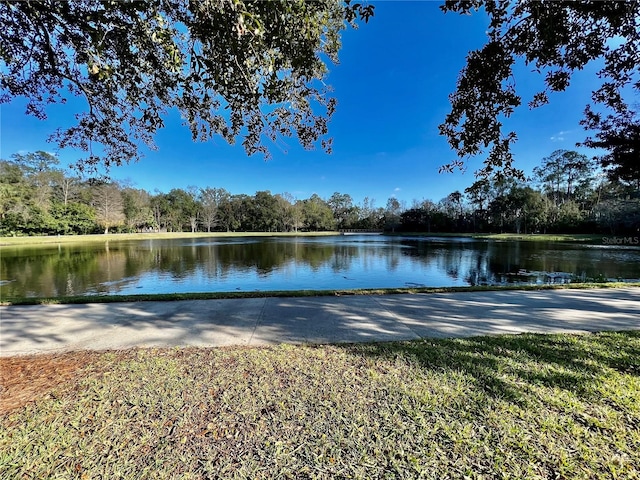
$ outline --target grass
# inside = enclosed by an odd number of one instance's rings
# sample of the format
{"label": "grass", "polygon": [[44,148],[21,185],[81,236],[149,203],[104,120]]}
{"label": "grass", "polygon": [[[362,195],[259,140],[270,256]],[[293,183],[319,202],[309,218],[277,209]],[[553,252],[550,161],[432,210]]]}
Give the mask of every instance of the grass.
{"label": "grass", "polygon": [[479,239],[486,239],[502,241],[520,241],[543,242],[567,242],[574,243],[603,244],[603,237],[609,237],[613,235],[593,234],[524,234],[504,233],[500,234],[484,233],[427,233],[421,232],[419,233],[405,233],[393,234],[400,236],[404,235],[411,236],[438,237],[448,238],[451,237],[461,237]]}
{"label": "grass", "polygon": [[219,232],[207,233],[201,232],[197,233],[185,232],[171,232],[167,233],[140,233],[77,235],[43,236],[32,236],[0,237],[0,247],[5,246],[30,246],[42,244],[75,243],[97,243],[111,241],[124,241],[166,239],[214,238],[241,237],[263,237],[286,236],[323,236],[338,235],[338,232],[283,232],[279,233],[269,232]]}
{"label": "grass", "polygon": [[465,339],[324,346],[278,346],[270,348],[184,349],[149,349],[96,353],[76,381],[66,381],[42,398],[0,417],[0,478],[122,478],[126,479],[221,478],[414,478],[623,479],[640,478],[640,331],[582,335],[513,335]]}
{"label": "grass", "polygon": [[[338,232],[283,232],[279,233],[267,232],[233,232],[195,233],[185,232],[163,233],[108,234],[82,235],[36,236],[0,237],[0,246],[28,246],[64,243],[84,243],[114,241],[123,241],[163,239],[212,238],[235,237],[262,237],[285,236],[323,236],[338,235]],[[462,237],[508,241],[570,242],[581,243],[602,244],[604,235],[598,234],[481,234],[459,233],[408,233],[387,234],[391,236],[421,236],[451,238],[456,237]]]}
{"label": "grass", "polygon": [[476,234],[473,238],[480,238],[496,240],[510,241],[514,240],[525,241],[556,242],[589,243],[602,244],[603,242],[602,238],[608,236],[601,234]]}
{"label": "grass", "polygon": [[515,285],[481,286],[447,287],[389,288],[340,290],[298,290],[276,291],[247,291],[176,293],[124,295],[95,295],[56,297],[7,297],[0,299],[0,305],[76,304],[158,301],[205,300],[274,297],[307,297],[330,296],[371,295],[412,294],[512,290],[538,291],[542,290],[561,289],[615,288],[640,287],[640,282],[603,282],[601,283],[575,283],[565,284]]}

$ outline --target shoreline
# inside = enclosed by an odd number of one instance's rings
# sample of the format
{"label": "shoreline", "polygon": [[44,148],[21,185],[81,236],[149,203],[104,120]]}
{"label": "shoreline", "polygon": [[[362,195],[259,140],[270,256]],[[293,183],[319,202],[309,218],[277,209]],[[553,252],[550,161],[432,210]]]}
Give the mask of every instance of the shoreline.
{"label": "shoreline", "polygon": [[187,300],[212,300],[235,299],[271,298],[324,297],[402,295],[477,292],[508,291],[532,291],[572,289],[577,290],[640,287],[640,282],[605,282],[601,283],[580,283],[525,285],[469,286],[459,287],[435,287],[401,288],[358,289],[346,290],[294,290],[206,292],[121,295],[88,295],[68,297],[20,297],[0,300],[0,306],[23,305],[61,305],[84,304],[120,303],[129,302],[171,302]]}
{"label": "shoreline", "polygon": [[[267,238],[288,237],[311,237],[338,236],[342,235],[340,231],[321,231],[319,232],[207,232],[121,233],[78,235],[65,235],[0,237],[0,247],[12,247],[77,243],[96,243],[112,241],[126,241],[213,238],[246,238],[261,237]],[[640,237],[633,235],[583,234],[526,234],[504,233],[497,234],[491,233],[459,233],[439,232],[435,233],[415,232],[389,233],[379,234],[386,237],[450,238],[464,238],[480,240],[542,242],[561,242],[615,246],[617,245],[640,246]],[[620,239],[619,243],[611,239]]]}

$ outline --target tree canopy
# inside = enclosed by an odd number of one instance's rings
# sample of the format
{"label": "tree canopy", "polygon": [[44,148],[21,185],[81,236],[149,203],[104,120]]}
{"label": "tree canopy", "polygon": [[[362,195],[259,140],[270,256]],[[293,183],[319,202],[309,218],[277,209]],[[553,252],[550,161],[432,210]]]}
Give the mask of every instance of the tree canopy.
{"label": "tree canopy", "polygon": [[0,159],[0,235],[82,234],[103,232],[198,231],[243,231],[290,232],[347,229],[369,229],[402,232],[510,232],[637,234],[640,227],[640,192],[631,185],[602,177],[592,161],[575,151],[557,150],[542,159],[530,180],[480,178],[462,192],[455,191],[438,201],[414,199],[407,210],[405,202],[392,197],[387,200],[386,207],[375,207],[375,200],[367,196],[357,204],[349,194],[336,192],[325,200],[315,193],[306,199],[297,199],[289,193],[273,194],[269,191],[258,191],[253,195],[232,193],[223,188],[190,186],[186,189],[173,188],[167,193],[137,189],[125,183],[84,180],[56,167],[57,159],[45,152],[12,155],[10,160]]}
{"label": "tree canopy", "polygon": [[[480,174],[518,174],[510,148],[517,138],[516,133],[503,131],[503,122],[523,101],[516,89],[513,68],[517,60],[522,60],[544,78],[545,87],[528,101],[529,108],[534,108],[548,103],[548,92],[564,91],[570,84],[573,74],[594,60],[601,59],[603,64],[597,75],[603,81],[592,94],[592,105],[586,107],[584,126],[588,128],[603,129],[605,133],[594,140],[588,139],[584,145],[607,148],[618,148],[621,136],[625,136],[628,129],[635,129],[637,137],[638,119],[630,114],[629,103],[630,88],[636,92],[640,87],[638,67],[640,63],[640,1],[551,1],[523,0],[516,2],[505,0],[449,0],[441,7],[443,11],[469,14],[482,8],[489,16],[488,41],[481,49],[470,52],[465,66],[459,76],[456,90],[450,97],[452,107],[440,130],[459,157],[443,168],[447,170],[465,167],[467,157],[477,155],[488,149],[488,154]],[[634,143],[628,141],[624,148],[633,148],[633,154],[615,153],[605,159],[604,166],[625,162],[624,175],[630,162],[638,168],[639,158],[637,138]],[[610,112],[608,117],[603,117],[598,108]]]}
{"label": "tree canopy", "polygon": [[[328,63],[337,62],[341,31],[373,16],[373,6],[348,0],[200,0],[166,0],[159,2],[96,0],[38,0],[22,1],[0,0],[0,103],[25,96],[28,113],[44,120],[49,103],[63,103],[71,96],[84,97],[88,108],[76,115],[77,124],[56,130],[49,139],[63,148],[74,147],[87,153],[79,162],[81,168],[118,165],[139,158],[142,143],[153,148],[153,138],[169,109],[178,109],[194,140],[205,141],[219,135],[232,144],[240,137],[246,153],[269,155],[269,143],[293,136],[307,149],[320,146],[329,153],[332,145],[327,126],[337,103],[325,81]],[[629,106],[629,99],[640,87],[637,66],[640,62],[640,0],[627,1],[447,0],[441,8],[445,12],[467,14],[483,9],[490,21],[484,48],[470,52],[451,98],[451,111],[439,127],[458,157],[442,169],[464,168],[467,158],[489,151],[480,174],[518,174],[510,148],[517,138],[515,131],[504,131],[503,123],[523,102],[513,78],[514,66],[519,59],[544,77],[544,89],[526,100],[531,109],[549,102],[549,92],[563,91],[570,85],[574,73],[596,59],[602,61],[600,86],[592,93],[592,104],[586,107],[583,126],[597,133],[584,141],[584,145],[610,150],[601,160],[612,176],[639,185],[638,116]]]}
{"label": "tree canopy", "polygon": [[583,144],[592,148],[602,148],[608,151],[598,159],[611,180],[627,182],[640,191],[640,118],[634,110],[628,110],[615,114],[604,116],[593,112],[589,109],[583,123],[585,127],[597,131],[593,137],[587,137]]}
{"label": "tree canopy", "polygon": [[28,100],[27,113],[44,120],[48,103],[65,103],[69,95],[85,97],[87,110],[76,115],[77,125],[55,131],[50,139],[61,147],[75,147],[87,153],[79,167],[112,166],[138,159],[140,143],[153,147],[153,136],[163,125],[163,117],[169,109],[177,108],[195,139],[205,141],[218,134],[231,144],[239,136],[247,153],[269,153],[264,141],[295,136],[306,149],[319,144],[330,152],[330,142],[326,137],[328,120],[334,111],[336,101],[322,81],[327,73],[326,61],[337,62],[341,31],[358,20],[368,21],[374,6],[335,0],[294,1],[210,0],[165,0],[161,2],[94,0],[51,0],[13,1],[1,0],[0,5],[0,27],[3,33],[0,48],[0,103],[22,95]]}

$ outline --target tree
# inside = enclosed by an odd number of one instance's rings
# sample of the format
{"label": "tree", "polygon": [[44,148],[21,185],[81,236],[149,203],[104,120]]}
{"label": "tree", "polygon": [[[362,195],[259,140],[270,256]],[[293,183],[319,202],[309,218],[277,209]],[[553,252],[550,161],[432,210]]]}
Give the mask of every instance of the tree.
{"label": "tree", "polygon": [[9,233],[15,233],[20,231],[24,233],[60,233],[58,221],[51,213],[53,208],[58,200],[57,192],[60,184],[64,179],[63,171],[53,168],[58,164],[58,158],[47,152],[39,151],[34,153],[20,154],[14,154],[11,161],[2,160],[0,166],[0,216],[3,221],[2,231]]}
{"label": "tree", "polygon": [[0,160],[0,231],[1,235],[14,234],[21,230],[21,226],[24,222],[24,217],[28,214],[27,207],[29,191],[23,168],[14,162],[5,160]]}
{"label": "tree", "polygon": [[634,186],[636,190],[640,192],[640,117],[638,113],[632,110],[627,110],[615,115],[602,116],[588,109],[586,118],[583,122],[585,128],[597,131],[594,137],[589,137],[583,142],[585,146],[610,150],[606,154],[598,157],[610,180],[626,182]]}
{"label": "tree", "polygon": [[182,232],[186,228],[190,228],[192,232],[196,232],[197,222],[197,215],[198,207],[196,202],[192,193],[188,192],[183,189],[176,188],[169,191],[164,197],[165,202],[163,206],[164,210],[163,215],[167,229],[176,232]]}
{"label": "tree", "polygon": [[427,232],[431,232],[432,224],[432,220],[437,214],[437,206],[433,201],[428,199],[424,199],[420,204],[420,209],[422,210],[426,224]]}
{"label": "tree", "polygon": [[294,232],[298,232],[298,230],[304,226],[304,203],[300,200],[296,200],[292,206],[290,216],[292,223],[292,227]]}
{"label": "tree", "polygon": [[258,230],[256,223],[256,215],[254,198],[246,194],[237,194],[232,196],[231,201],[233,209],[233,218],[236,225],[238,225],[234,228],[243,231],[253,231]]}
{"label": "tree", "polygon": [[0,6],[0,29],[3,33],[0,55],[0,101],[6,102],[16,97],[27,97],[27,112],[41,119],[46,118],[46,105],[52,103],[64,103],[68,94],[85,98],[87,109],[77,115],[78,124],[54,133],[50,139],[62,147],[77,148],[87,153],[78,166],[89,167],[118,165],[139,158],[139,142],[153,146],[153,136],[163,125],[163,116],[170,108],[177,108],[188,124],[194,140],[206,141],[218,134],[231,144],[241,135],[246,153],[268,153],[262,137],[275,141],[281,137],[296,136],[305,148],[312,148],[319,141],[327,151],[331,143],[326,139],[327,123],[335,108],[335,103],[323,81],[328,71],[326,61],[337,62],[341,31],[349,24],[355,27],[358,19],[366,21],[373,15],[373,6],[333,0],[301,1],[210,1],[168,0],[161,2],[111,2],[95,0],[55,1],[57,0],[24,1],[1,1]]}
{"label": "tree", "polygon": [[284,193],[275,195],[276,203],[276,212],[280,225],[279,230],[284,232],[293,230],[297,232],[300,225],[300,210],[295,208],[296,201],[292,194],[286,192]]}
{"label": "tree", "polygon": [[401,214],[404,208],[400,201],[394,197],[390,197],[387,201],[385,212],[385,228],[389,229],[391,232],[395,232],[395,230],[400,224]]}
{"label": "tree", "polygon": [[189,201],[186,207],[185,213],[189,221],[192,233],[196,232],[198,228],[198,224],[202,213],[202,206],[199,201],[199,194],[197,186],[188,186],[187,193],[189,197]]}
{"label": "tree", "polygon": [[507,203],[510,216],[516,233],[520,234],[524,230],[524,234],[538,231],[545,224],[547,211],[545,200],[541,194],[528,186],[519,186],[512,188],[507,197]]}
{"label": "tree", "polygon": [[267,232],[278,231],[279,218],[278,217],[278,200],[268,191],[258,191],[253,198],[253,224],[250,230]]}
{"label": "tree", "polygon": [[226,232],[235,231],[240,227],[240,223],[235,206],[234,196],[229,195],[222,198],[218,210],[217,218],[219,223]]}
{"label": "tree", "polygon": [[600,229],[604,232],[612,234],[624,233],[637,234],[640,230],[640,192],[633,186],[624,185],[619,182],[605,181],[599,186],[597,194],[598,200],[593,207],[592,214],[594,220]]}
{"label": "tree", "polygon": [[533,172],[542,185],[543,189],[547,195],[553,197],[555,204],[559,205],[565,201],[574,200],[576,189],[584,189],[589,187],[593,180],[594,165],[586,156],[575,151],[559,150],[555,150],[550,156],[543,158],[541,166],[534,168]]}
{"label": "tree", "polygon": [[[466,157],[480,154],[486,148],[490,149],[480,174],[517,175],[521,173],[514,167],[511,145],[517,138],[515,132],[504,133],[502,121],[510,116],[523,100],[516,90],[513,67],[517,59],[521,59],[535,71],[544,76],[545,89],[533,96],[528,103],[531,109],[548,103],[548,92],[564,91],[570,84],[573,73],[584,68],[590,61],[603,60],[603,67],[597,72],[603,83],[592,94],[593,103],[612,110],[624,126],[636,125],[638,120],[622,115],[629,110],[622,92],[629,86],[640,87],[639,73],[637,66],[640,55],[640,29],[637,24],[640,13],[640,1],[551,1],[523,0],[516,3],[503,0],[449,0],[441,7],[443,11],[467,14],[483,8],[489,17],[488,40],[483,48],[469,53],[466,64],[458,78],[456,91],[450,96],[452,109],[440,126],[440,132],[445,136],[459,157],[443,167],[445,171],[464,167]],[[588,122],[586,126],[599,126],[598,122]],[[612,156],[611,160],[618,161],[621,157]],[[592,108],[587,107],[587,119]],[[637,166],[638,155],[632,163]]]}
{"label": "tree", "polygon": [[[486,209],[485,208],[490,200],[491,194],[491,183],[489,179],[485,178],[480,178],[474,182],[471,186],[467,187],[464,191],[471,204],[476,205],[476,209],[473,213],[474,232],[479,227],[478,223],[483,223],[486,219]],[[483,228],[481,224],[479,228]]]}
{"label": "tree", "polygon": [[18,165],[22,170],[31,188],[31,200],[35,206],[44,211],[48,211],[53,195],[53,189],[60,172],[53,168],[59,164],[57,157],[47,152],[37,151],[38,152],[23,154],[16,154],[12,155],[12,161]]}
{"label": "tree", "polygon": [[463,197],[462,193],[458,191],[454,191],[439,201],[439,207],[441,211],[446,217],[450,225],[447,227],[452,231],[461,231],[465,230],[466,226],[464,211]]}
{"label": "tree", "polygon": [[93,188],[93,203],[96,213],[96,222],[104,228],[104,233],[108,234],[110,228],[118,226],[123,224],[125,220],[125,216],[123,210],[124,205],[120,187],[115,183],[103,183]]}
{"label": "tree", "polygon": [[325,201],[316,194],[314,194],[308,199],[302,201],[302,209],[304,217],[304,224],[307,230],[312,231],[330,231],[335,229],[335,221],[333,217],[332,211]]}
{"label": "tree", "polygon": [[367,229],[376,229],[381,228],[380,221],[383,215],[380,214],[380,209],[376,209],[375,204],[376,200],[365,196],[360,206],[357,207],[358,216],[358,220],[357,224],[358,228]]}
{"label": "tree", "polygon": [[156,194],[152,197],[151,196],[150,204],[152,211],[154,223],[158,231],[168,230],[168,225],[169,221],[168,214],[170,206],[166,195],[156,190]]}
{"label": "tree", "polygon": [[558,216],[555,227],[561,232],[573,232],[579,229],[584,219],[584,212],[579,207],[577,203],[571,200],[563,203],[558,209]]}
{"label": "tree", "polygon": [[66,207],[69,203],[69,202],[73,200],[77,192],[77,188],[81,180],[77,177],[71,177],[64,175],[64,173],[58,170],[56,177],[56,192],[59,199]]}
{"label": "tree", "polygon": [[131,188],[126,188],[122,190],[123,204],[123,212],[125,215],[127,225],[130,230],[137,231],[143,231],[156,226],[154,219],[154,215],[151,206],[151,198],[148,192],[144,190]]}
{"label": "tree", "polygon": [[478,210],[482,211],[485,209],[486,205],[490,198],[491,192],[491,182],[486,178],[482,178],[475,181],[471,186],[467,187],[464,191],[471,203],[477,206]]}
{"label": "tree", "polygon": [[54,233],[63,234],[89,234],[95,231],[97,226],[96,217],[96,210],[89,205],[76,202],[70,202],[66,204],[62,203],[57,203],[52,206],[51,214],[56,221],[57,231]]}
{"label": "tree", "polygon": [[463,195],[457,190],[448,195],[446,198],[447,202],[454,206],[456,216],[460,219],[463,215]]}
{"label": "tree", "polygon": [[20,166],[26,175],[36,175],[37,173],[50,171],[52,167],[59,164],[59,161],[56,156],[48,152],[40,151],[23,154],[17,153],[12,155],[12,161]]}
{"label": "tree", "polygon": [[512,231],[516,233],[534,233],[545,229],[548,221],[548,199],[540,193],[524,183],[520,184],[510,182],[508,190],[501,189],[488,204],[489,221],[502,232],[507,231]]}
{"label": "tree", "polygon": [[348,194],[340,194],[339,192],[335,192],[326,202],[331,209],[338,229],[350,228],[357,220],[357,213],[356,208],[353,204],[352,197]]}
{"label": "tree", "polygon": [[211,229],[217,225],[218,221],[218,211],[222,202],[230,196],[229,192],[222,188],[215,188],[207,187],[200,190],[199,200],[202,210],[202,223],[207,228],[207,232],[211,232]]}

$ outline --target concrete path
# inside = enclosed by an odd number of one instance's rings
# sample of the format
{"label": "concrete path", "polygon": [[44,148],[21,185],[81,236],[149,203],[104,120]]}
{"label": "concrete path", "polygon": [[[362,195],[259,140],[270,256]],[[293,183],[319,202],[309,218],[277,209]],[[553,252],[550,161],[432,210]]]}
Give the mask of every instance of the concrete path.
{"label": "concrete path", "polygon": [[67,351],[83,349],[120,349],[138,346],[201,346],[260,345],[282,343],[325,343],[404,340],[432,337],[448,337],[527,332],[580,332],[640,329],[640,288],[525,291],[504,291],[436,294],[211,300],[70,305],[10,306],[0,307],[0,356]]}

